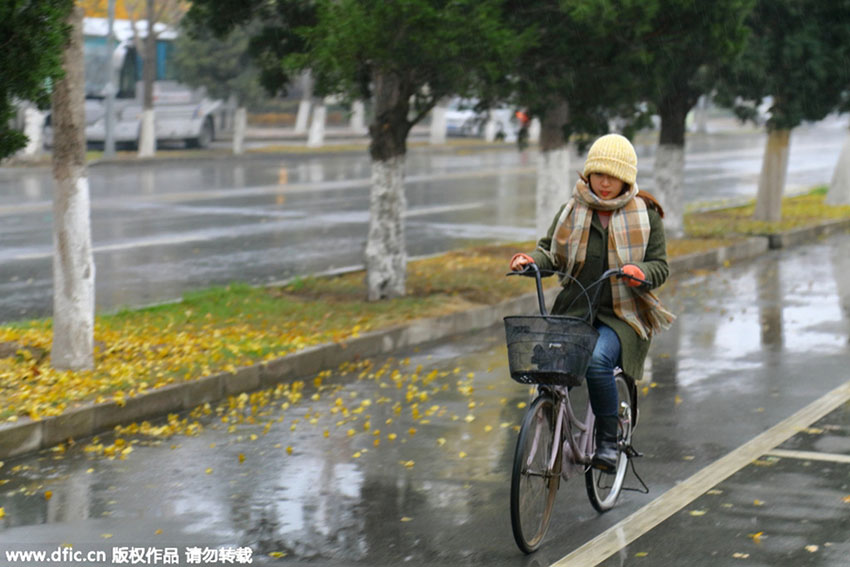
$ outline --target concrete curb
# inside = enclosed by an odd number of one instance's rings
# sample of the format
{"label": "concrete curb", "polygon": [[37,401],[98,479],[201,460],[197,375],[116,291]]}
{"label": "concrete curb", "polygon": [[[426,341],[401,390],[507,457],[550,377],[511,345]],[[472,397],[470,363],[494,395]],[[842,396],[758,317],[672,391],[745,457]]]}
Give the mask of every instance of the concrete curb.
{"label": "concrete curb", "polygon": [[[228,396],[310,377],[325,369],[334,368],[358,355],[362,357],[380,356],[401,349],[431,342],[458,334],[488,328],[500,322],[504,316],[520,313],[537,312],[536,294],[531,293],[491,306],[484,306],[439,317],[418,320],[406,325],[368,333],[341,343],[318,345],[278,359],[162,388],[128,399],[121,405],[114,401],[86,404],[68,410],[60,416],[46,417],[36,422],[24,417],[17,422],[0,424],[0,460],[54,446],[70,438],[81,439],[109,430],[119,425],[193,409],[199,405],[215,402]],[[842,220],[765,237],[752,237],[729,246],[674,258],[669,261],[672,272],[685,272],[700,269],[718,269],[726,264],[758,256],[773,248],[783,248],[818,240],[827,235],[850,230],[850,220]],[[559,291],[556,287],[546,291],[550,300]]]}

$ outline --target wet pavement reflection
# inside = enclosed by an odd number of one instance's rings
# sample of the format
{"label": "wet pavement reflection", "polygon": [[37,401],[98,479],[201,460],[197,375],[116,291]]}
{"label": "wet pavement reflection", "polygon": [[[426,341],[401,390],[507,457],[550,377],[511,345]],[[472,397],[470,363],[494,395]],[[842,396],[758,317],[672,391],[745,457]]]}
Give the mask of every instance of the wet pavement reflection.
{"label": "wet pavement reflection", "polygon": [[[92,233],[97,271],[96,303],[101,311],[178,299],[184,291],[237,282],[263,284],[303,275],[350,269],[361,265],[368,224],[370,165],[366,152],[318,156],[268,155],[241,159],[162,161],[151,164],[103,164],[89,168],[92,202]],[[520,152],[508,144],[480,151],[411,149],[406,163],[406,235],[408,254],[415,257],[482,243],[519,241],[535,239],[534,196],[537,155],[534,151]],[[51,315],[52,307],[52,179],[49,169],[0,168],[0,297],[0,321]],[[742,131],[689,137],[683,200],[690,204],[755,196],[765,134]],[[788,191],[828,182],[846,133],[846,119],[836,119],[796,130],[792,139],[788,181]],[[651,190],[654,145],[639,143],[641,186]],[[573,163],[580,165],[582,158],[573,155]]]}
{"label": "wet pavement reflection", "polygon": [[[6,462],[0,470],[0,493],[5,513],[0,530],[0,549],[51,548],[66,542],[80,549],[110,550],[116,546],[250,546],[256,563],[304,563],[328,565],[549,565],[686,478],[845,381],[850,358],[846,258],[850,257],[850,234],[817,244],[768,254],[757,260],[715,272],[680,274],[663,290],[664,300],[680,315],[673,328],[654,341],[647,378],[639,385],[641,417],[635,444],[646,455],[636,463],[652,493],[625,492],[615,510],[599,516],[588,503],[581,480],[562,485],[552,528],[542,549],[532,557],[523,557],[512,542],[508,509],[509,474],[516,434],[530,390],[508,380],[502,329],[495,328],[383,359],[358,362],[306,380],[302,386],[232,399],[169,422],[184,433],[164,438],[122,431]],[[773,468],[767,481],[789,490],[780,515],[816,516],[818,509],[794,499],[814,482],[832,486],[833,478],[825,472],[814,481],[805,470]],[[825,437],[821,449],[833,451],[839,442]],[[746,491],[742,498],[766,498]]]}

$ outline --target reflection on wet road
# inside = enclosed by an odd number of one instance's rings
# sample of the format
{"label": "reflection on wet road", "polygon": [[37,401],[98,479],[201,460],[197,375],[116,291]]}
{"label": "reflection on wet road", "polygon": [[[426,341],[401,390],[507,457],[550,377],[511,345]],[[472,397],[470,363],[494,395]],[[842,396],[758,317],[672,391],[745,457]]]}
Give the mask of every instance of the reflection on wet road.
{"label": "reflection on wet road", "polygon": [[[92,228],[97,276],[96,304],[101,311],[178,299],[184,291],[239,281],[260,284],[302,275],[347,269],[360,265],[367,232],[370,177],[370,163],[365,153],[318,156],[257,156],[248,158],[131,165],[115,164],[91,167]],[[483,151],[411,149],[407,158],[406,193],[408,206],[406,233],[408,255],[415,257],[475,244],[533,239],[536,154],[507,145]],[[49,170],[0,169],[0,321],[51,314],[52,197],[53,183]],[[754,195],[764,143],[764,134],[740,133],[694,137],[688,141],[684,201],[692,203]],[[789,190],[828,182],[845,134],[844,121],[835,121],[796,131],[792,140],[788,182]],[[639,145],[641,186],[651,190],[654,145]]]}
{"label": "reflection on wet road", "polygon": [[527,559],[513,547],[508,514],[509,471],[516,433],[530,391],[507,378],[502,331],[498,328],[385,359],[361,362],[306,380],[305,385],[234,400],[171,421],[171,427],[191,433],[162,438],[124,432],[7,462],[0,472],[5,517],[0,532],[0,548],[48,548],[64,541],[80,549],[110,549],[114,546],[251,546],[257,562],[284,560],[326,565],[549,565],[690,476],[845,381],[850,358],[848,351],[850,290],[845,280],[850,256],[850,234],[814,245],[768,254],[758,260],[711,273],[680,274],[663,291],[665,301],[680,315],[674,326],[654,342],[647,379],[640,386],[641,419],[635,443],[646,455],[636,464],[653,491],[647,495],[627,491],[616,509],[600,517],[588,504],[581,480],[562,486],[553,525],[541,551]]}

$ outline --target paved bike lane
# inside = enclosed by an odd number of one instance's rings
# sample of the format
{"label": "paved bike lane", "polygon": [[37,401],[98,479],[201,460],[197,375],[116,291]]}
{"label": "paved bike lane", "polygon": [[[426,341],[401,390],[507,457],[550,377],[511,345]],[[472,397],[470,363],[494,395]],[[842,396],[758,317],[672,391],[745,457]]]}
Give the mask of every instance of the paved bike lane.
{"label": "paved bike lane", "polygon": [[[561,560],[554,565],[646,566],[795,565],[847,565],[850,552],[850,403],[850,387],[848,383],[823,397],[762,435],[688,479]],[[769,450],[761,450],[793,431],[797,433]],[[811,423],[811,417],[836,406],[823,417]]]}
{"label": "paved bike lane", "polygon": [[[677,440],[682,444],[668,453],[664,465],[638,461],[638,469],[651,485],[679,460],[703,460],[703,466],[660,492],[658,496],[552,564],[559,566],[721,566],[850,565],[850,383],[847,379],[848,334],[846,320],[850,299],[842,279],[848,272],[848,236],[827,240],[826,245],[787,253],[782,263],[753,265],[754,282],[760,290],[747,306],[733,289],[741,289],[741,280],[728,289],[726,314],[731,322],[742,312],[757,310],[760,325],[725,339],[722,316],[706,317],[712,320],[706,341],[727,346],[715,352],[716,360],[704,368],[687,368],[677,360],[670,367],[691,384],[663,381],[661,372],[655,372],[659,394],[668,399],[666,426],[656,418],[636,434],[651,459],[657,460],[661,447]],[[725,404],[711,406],[715,416],[693,417],[700,410],[680,411],[695,400],[707,403],[709,398],[725,400]],[[832,273],[835,297],[824,297],[825,269]],[[739,441],[726,450],[703,439],[729,439],[737,435]],[[712,382],[704,386],[702,399],[694,385],[701,373]],[[676,345],[680,358],[689,345],[663,338],[658,343]],[[707,311],[717,309],[716,297],[704,300]],[[699,303],[690,298],[691,318]],[[746,357],[734,357],[736,352],[750,351]]]}

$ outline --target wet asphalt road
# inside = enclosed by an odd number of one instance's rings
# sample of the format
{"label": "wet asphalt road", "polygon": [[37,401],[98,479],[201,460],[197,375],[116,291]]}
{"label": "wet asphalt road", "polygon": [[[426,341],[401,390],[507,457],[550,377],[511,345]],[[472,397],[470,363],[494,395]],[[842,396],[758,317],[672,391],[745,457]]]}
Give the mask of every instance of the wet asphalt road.
{"label": "wet asphalt road", "polygon": [[[250,158],[141,164],[103,164],[89,168],[92,202],[92,230],[96,268],[96,303],[101,311],[178,299],[185,291],[240,281],[259,285],[296,276],[359,267],[367,233],[370,165],[365,152],[316,156],[276,155]],[[483,151],[411,149],[407,161],[406,192],[408,204],[406,237],[409,256],[415,257],[481,243],[536,239],[534,231],[533,198],[537,155],[533,152],[520,153],[511,145]],[[0,168],[0,322],[52,314],[52,179],[49,169]],[[755,196],[765,135],[735,131],[690,138],[687,147],[685,202],[692,203]],[[846,118],[795,130],[791,143],[788,190],[828,183],[846,133]],[[653,146],[639,146],[640,185],[651,190]],[[573,157],[574,169],[580,167],[583,158]]]}
{"label": "wet asphalt road", "polygon": [[[508,380],[502,331],[498,328],[328,373],[299,392],[251,399],[210,408],[210,415],[187,418],[203,426],[194,434],[161,439],[125,434],[80,441],[63,453],[51,451],[6,462],[0,473],[0,497],[6,512],[0,530],[0,550],[53,549],[64,543],[84,551],[130,547],[179,549],[181,558],[188,548],[251,547],[255,563],[326,565],[470,565],[507,566],[550,565],[653,501],[848,380],[850,324],[850,234],[812,245],[769,253],[758,259],[715,272],[678,275],[663,291],[663,299],[680,317],[652,346],[648,375],[640,387],[640,420],[635,444],[646,455],[636,464],[651,493],[625,492],[617,508],[600,516],[589,505],[581,478],[562,485],[549,535],[538,553],[526,558],[513,545],[508,511],[509,473],[516,433],[529,390]],[[850,456],[850,403],[816,423],[802,423],[781,449],[832,454],[832,461],[752,455],[753,463],[702,493],[670,519],[609,558],[604,565],[843,565],[850,547],[850,463],[837,461],[835,454]],[[99,457],[85,448],[99,445],[133,449],[123,460]]]}

